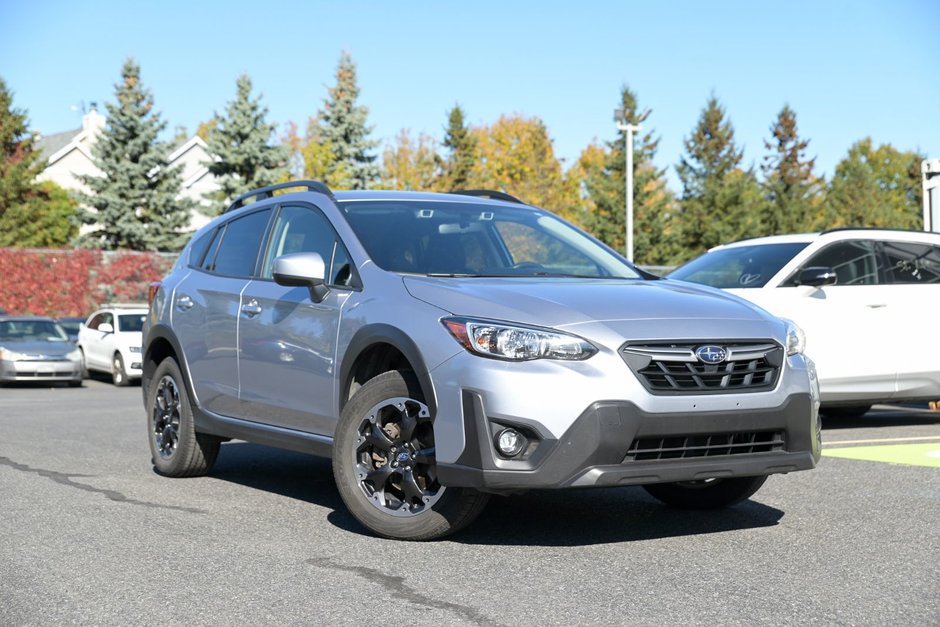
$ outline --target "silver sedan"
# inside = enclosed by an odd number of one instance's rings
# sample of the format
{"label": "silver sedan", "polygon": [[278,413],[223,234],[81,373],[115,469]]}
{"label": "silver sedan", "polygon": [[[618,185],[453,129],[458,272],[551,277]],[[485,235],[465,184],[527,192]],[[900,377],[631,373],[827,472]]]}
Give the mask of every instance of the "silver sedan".
{"label": "silver sedan", "polygon": [[82,386],[83,372],[81,354],[60,325],[50,318],[40,317],[22,317],[0,316],[0,383],[19,381],[58,381],[67,382],[70,386],[77,387]]}

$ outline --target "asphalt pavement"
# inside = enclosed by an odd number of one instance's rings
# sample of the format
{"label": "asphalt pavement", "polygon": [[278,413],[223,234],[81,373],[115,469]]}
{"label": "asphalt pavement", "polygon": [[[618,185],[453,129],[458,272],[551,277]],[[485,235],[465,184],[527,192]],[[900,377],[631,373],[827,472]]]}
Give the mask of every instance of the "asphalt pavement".
{"label": "asphalt pavement", "polygon": [[369,536],[342,507],[327,460],[240,442],[226,443],[211,476],[193,479],[165,479],[151,471],[140,387],[119,388],[95,379],[79,389],[38,387],[0,388],[0,625],[222,625],[241,624],[380,625],[745,625],[760,624],[940,625],[940,450],[940,412],[908,407],[878,407],[860,420],[824,422],[824,439],[828,456],[812,471],[772,477],[752,500],[722,511],[697,513],[663,507],[639,488],[542,492],[493,499],[481,518],[461,534],[433,543],[394,542]]}

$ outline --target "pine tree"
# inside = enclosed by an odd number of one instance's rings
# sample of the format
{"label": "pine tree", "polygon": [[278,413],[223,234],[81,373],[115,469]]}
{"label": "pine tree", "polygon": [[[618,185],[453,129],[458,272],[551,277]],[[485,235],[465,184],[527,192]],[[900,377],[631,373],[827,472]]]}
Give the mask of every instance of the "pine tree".
{"label": "pine tree", "polygon": [[764,141],[764,147],[771,153],[764,156],[764,162],[761,167],[764,178],[763,188],[767,202],[763,223],[765,232],[771,234],[793,233],[809,230],[820,199],[820,182],[813,173],[815,158],[806,159],[805,154],[810,141],[800,139],[797,132],[796,113],[786,104],[771,127],[772,139]]}
{"label": "pine tree", "polygon": [[[641,134],[634,137],[633,171],[634,201],[634,260],[647,264],[667,264],[674,258],[676,244],[670,219],[674,209],[674,198],[666,186],[665,170],[656,168],[653,162],[660,139],[647,127]],[[586,217],[586,226],[594,235],[616,250],[625,251],[626,196],[625,183],[626,160],[625,145],[626,131],[619,131],[617,138],[607,143],[602,167],[589,169],[584,183],[595,207]],[[636,94],[625,85],[621,90],[621,103],[627,122],[635,125],[643,123],[649,116],[649,110],[639,114]]]}
{"label": "pine tree", "polygon": [[229,102],[224,116],[216,114],[211,122],[199,127],[206,130],[208,150],[216,159],[206,164],[210,172],[218,178],[220,190],[207,196],[214,203],[210,211],[216,213],[224,209],[226,203],[246,192],[273,184],[286,178],[288,151],[286,147],[271,143],[276,126],[265,121],[269,109],[261,104],[261,96],[251,99],[252,83],[247,74],[242,74],[236,81],[236,98]]}
{"label": "pine tree", "polygon": [[881,145],[875,148],[871,139],[867,138],[852,144],[846,156],[837,165],[826,195],[825,210],[816,228],[829,228],[845,226],[919,229],[923,227],[922,200],[923,189],[921,181],[920,164],[924,156],[914,152],[899,151],[889,144]]}
{"label": "pine tree", "polygon": [[444,170],[442,176],[444,189],[456,190],[465,188],[475,161],[475,140],[465,119],[465,114],[459,104],[455,104],[448,115],[448,123],[442,145],[450,151],[444,163]]}
{"label": "pine tree", "polygon": [[733,126],[725,117],[725,110],[713,95],[708,101],[693,132],[684,142],[686,152],[676,169],[683,187],[680,205],[679,221],[682,247],[679,260],[688,259],[715,245],[761,234],[761,221],[762,201],[760,189],[752,169],[743,170],[740,166],[744,153],[735,147]]}
{"label": "pine tree", "polygon": [[185,242],[187,235],[184,231],[195,204],[186,199],[179,199],[181,167],[168,167],[165,161],[171,146],[156,139],[166,125],[153,108],[153,96],[140,82],[140,66],[129,58],[123,65],[121,81],[115,85],[116,104],[107,103],[108,123],[92,149],[96,166],[103,172],[101,176],[85,175],[79,178],[92,190],[93,194],[81,194],[80,201],[95,211],[81,210],[81,221],[95,227],[81,238],[81,243],[106,249],[157,250],[178,250]]}
{"label": "pine tree", "polygon": [[379,171],[375,155],[369,153],[377,147],[379,142],[368,138],[373,129],[366,124],[368,110],[365,106],[356,104],[360,91],[357,82],[356,67],[349,53],[343,52],[340,58],[336,73],[336,84],[328,90],[330,95],[324,102],[324,108],[319,114],[317,120],[320,141],[329,144],[332,155],[324,181],[331,187],[349,189],[367,189],[379,181]]}
{"label": "pine tree", "polygon": [[24,204],[35,189],[35,178],[43,169],[39,154],[35,148],[35,137],[28,131],[26,112],[13,106],[13,97],[4,80],[0,77],[0,225],[9,211]]}

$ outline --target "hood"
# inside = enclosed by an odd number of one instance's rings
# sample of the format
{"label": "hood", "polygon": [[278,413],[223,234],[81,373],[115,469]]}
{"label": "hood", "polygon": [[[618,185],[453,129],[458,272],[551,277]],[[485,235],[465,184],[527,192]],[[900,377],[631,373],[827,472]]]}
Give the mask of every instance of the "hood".
{"label": "hood", "polygon": [[75,343],[62,341],[57,342],[49,341],[5,341],[0,343],[0,346],[15,352],[33,356],[63,356],[76,349]]}
{"label": "hood", "polygon": [[703,318],[731,320],[766,321],[770,316],[747,301],[713,288],[670,280],[534,278],[448,278],[405,276],[403,280],[407,289],[412,296],[457,315],[508,321],[547,327],[558,327],[584,323],[601,322]]}

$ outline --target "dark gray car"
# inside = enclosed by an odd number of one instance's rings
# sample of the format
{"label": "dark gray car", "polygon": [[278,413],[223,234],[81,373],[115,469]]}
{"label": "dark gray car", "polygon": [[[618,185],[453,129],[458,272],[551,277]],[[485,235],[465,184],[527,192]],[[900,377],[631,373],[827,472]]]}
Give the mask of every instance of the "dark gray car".
{"label": "dark gray car", "polygon": [[[641,485],[666,503],[695,508],[723,506],[750,497],[770,474],[813,468],[819,456],[818,394],[812,362],[803,355],[800,329],[736,297],[708,288],[660,279],[635,268],[606,246],[551,214],[499,193],[332,192],[318,182],[300,182],[259,190],[237,200],[227,212],[197,232],[155,294],[145,330],[143,386],[154,465],[166,476],[188,476],[209,472],[224,440],[234,438],[332,456],[335,480],[345,503],[360,522],[379,535],[405,539],[430,539],[454,531],[478,516],[489,494],[543,488]],[[304,191],[272,196],[290,186]]]}

